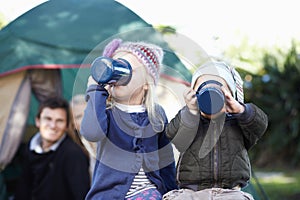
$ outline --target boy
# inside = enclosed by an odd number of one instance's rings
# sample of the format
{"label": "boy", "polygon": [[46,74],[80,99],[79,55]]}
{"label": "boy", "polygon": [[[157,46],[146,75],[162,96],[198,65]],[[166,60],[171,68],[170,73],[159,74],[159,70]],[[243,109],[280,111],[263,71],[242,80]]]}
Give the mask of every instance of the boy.
{"label": "boy", "polygon": [[[254,104],[250,103],[245,104],[243,101],[243,92],[242,81],[236,70],[221,62],[209,62],[199,67],[192,77],[191,89],[184,96],[186,104],[169,124],[167,128],[167,135],[172,141],[181,154],[177,166],[177,181],[181,189],[172,191],[164,195],[164,199],[252,199],[254,198],[250,195],[240,190],[247,185],[251,175],[250,162],[247,152],[259,139],[264,133],[267,127],[268,120],[266,114]],[[211,96],[201,97],[205,92]],[[217,96],[218,102],[215,101]]]}

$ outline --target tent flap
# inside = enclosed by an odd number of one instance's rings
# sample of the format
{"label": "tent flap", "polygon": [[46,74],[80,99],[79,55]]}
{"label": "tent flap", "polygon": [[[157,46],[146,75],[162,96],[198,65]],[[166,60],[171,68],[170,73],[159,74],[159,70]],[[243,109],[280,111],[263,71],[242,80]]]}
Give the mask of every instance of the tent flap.
{"label": "tent flap", "polygon": [[[24,132],[24,128],[27,121],[27,117],[29,109],[30,99],[30,82],[27,76],[24,78],[21,76],[19,77],[22,81],[19,87],[12,88],[6,93],[8,94],[15,90],[16,91],[15,96],[11,95],[10,96],[12,104],[10,108],[10,113],[7,115],[8,117],[7,121],[3,121],[3,125],[1,119],[1,126],[5,127],[4,131],[0,133],[3,135],[2,137],[0,149],[1,154],[0,155],[0,169],[4,169],[5,167],[11,160],[14,156],[20,144]],[[11,82],[15,82],[14,78]]]}

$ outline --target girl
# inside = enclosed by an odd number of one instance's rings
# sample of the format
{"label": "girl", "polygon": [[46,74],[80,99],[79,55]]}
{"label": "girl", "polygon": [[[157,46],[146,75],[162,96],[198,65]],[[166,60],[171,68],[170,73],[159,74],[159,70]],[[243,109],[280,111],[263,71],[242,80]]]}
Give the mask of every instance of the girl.
{"label": "girl", "polygon": [[[142,42],[123,42],[119,39],[115,39],[106,46],[103,52],[103,56],[109,57],[114,59],[121,58],[127,60],[130,64],[132,68],[132,76],[130,82],[124,86],[108,86],[104,87],[97,84],[90,76],[89,79],[87,93],[87,105],[81,126],[81,133],[88,141],[97,142],[97,158],[94,171],[92,185],[85,199],[126,199],[130,200],[135,199],[161,199],[162,195],[168,191],[177,188],[175,180],[175,165],[172,147],[165,134],[165,126],[167,123],[167,118],[163,109],[155,101],[155,87],[158,81],[160,66],[162,64],[163,52],[161,48],[155,45]],[[106,108],[107,97],[111,95],[112,107]]]}

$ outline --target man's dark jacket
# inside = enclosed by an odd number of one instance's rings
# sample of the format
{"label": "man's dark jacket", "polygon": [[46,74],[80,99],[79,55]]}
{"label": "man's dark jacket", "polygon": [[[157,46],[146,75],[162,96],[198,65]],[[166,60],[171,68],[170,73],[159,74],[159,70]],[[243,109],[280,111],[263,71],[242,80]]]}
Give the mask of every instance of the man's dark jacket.
{"label": "man's dark jacket", "polygon": [[82,149],[67,136],[56,150],[41,154],[38,154],[33,151],[30,151],[27,146],[26,162],[22,177],[20,179],[15,196],[15,200],[70,200],[68,199],[77,200],[83,200],[89,189],[90,185],[90,178],[88,169],[89,165],[89,158],[83,153]]}

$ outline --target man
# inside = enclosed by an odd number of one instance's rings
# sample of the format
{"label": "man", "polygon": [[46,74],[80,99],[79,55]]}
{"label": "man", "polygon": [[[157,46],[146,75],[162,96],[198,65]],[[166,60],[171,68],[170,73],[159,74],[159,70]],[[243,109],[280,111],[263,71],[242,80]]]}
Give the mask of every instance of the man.
{"label": "man", "polygon": [[68,135],[68,128],[70,121],[69,103],[65,100],[60,98],[51,98],[41,103],[35,122],[39,132],[35,134],[29,143],[29,146],[26,150],[24,161],[24,169],[17,188],[15,196],[16,200],[22,199],[53,200],[53,199],[58,200],[74,199],[83,200],[90,187],[89,166],[89,160],[82,150]]}

